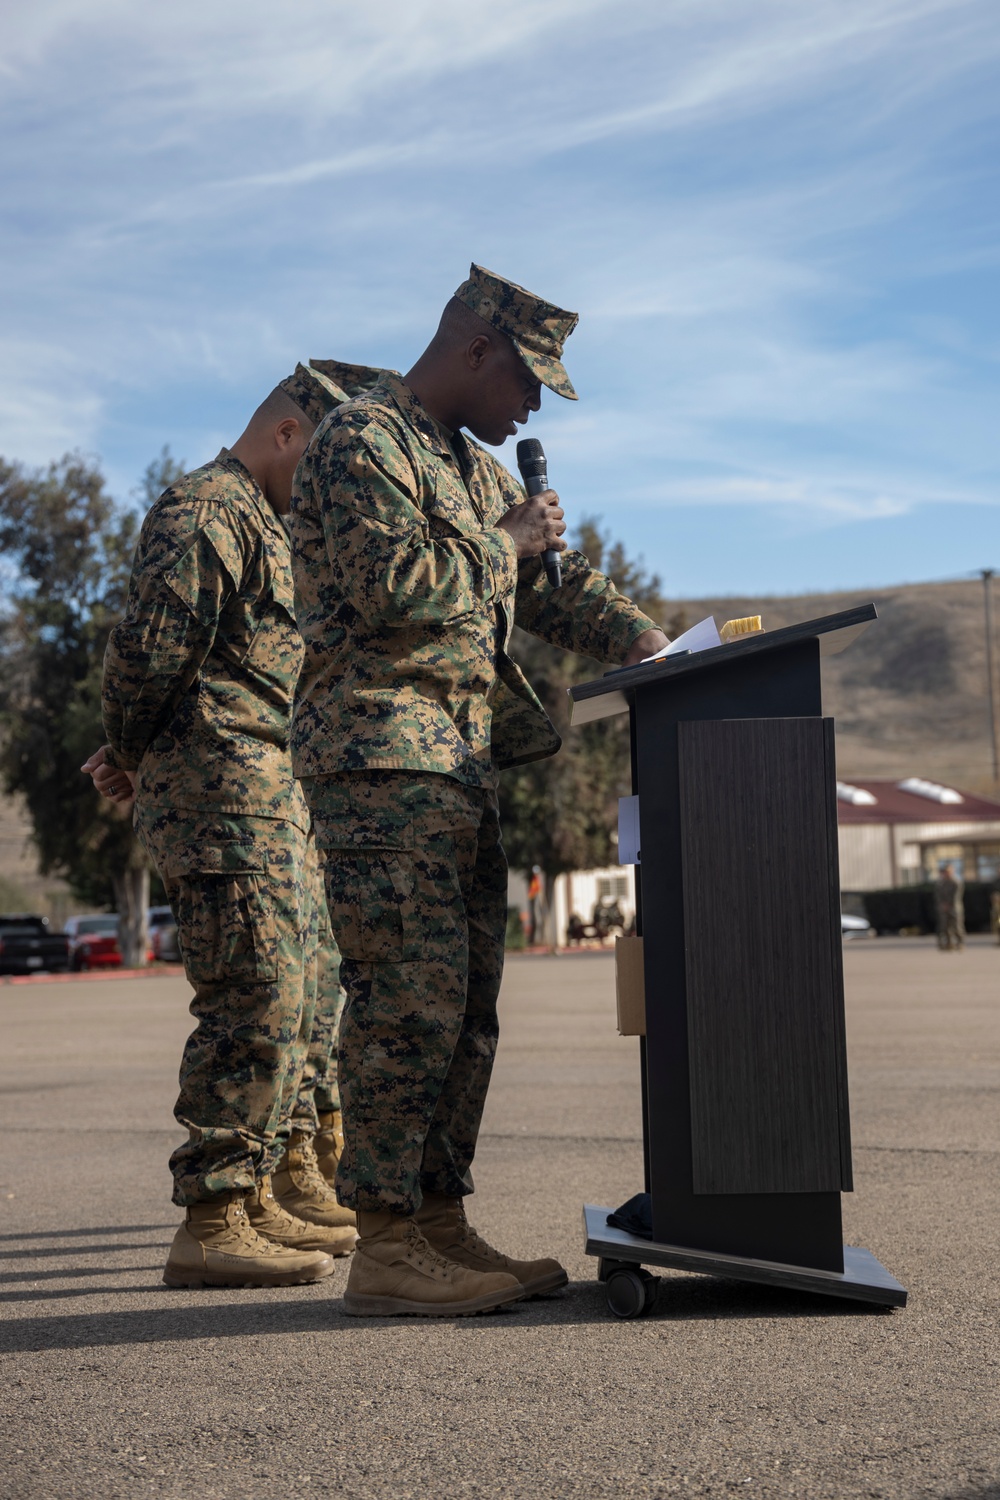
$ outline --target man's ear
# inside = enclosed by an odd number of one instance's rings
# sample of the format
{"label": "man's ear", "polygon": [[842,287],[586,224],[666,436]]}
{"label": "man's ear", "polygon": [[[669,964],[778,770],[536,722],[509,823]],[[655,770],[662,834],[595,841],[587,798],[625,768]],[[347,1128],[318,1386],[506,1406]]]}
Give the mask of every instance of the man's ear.
{"label": "man's ear", "polygon": [[293,417],[287,417],[280,422],[274,430],[275,443],[279,450],[285,450],[299,439],[302,430],[299,421]]}
{"label": "man's ear", "polygon": [[471,369],[479,370],[492,349],[492,341],[487,333],[482,333],[475,336],[466,348],[466,358]]}

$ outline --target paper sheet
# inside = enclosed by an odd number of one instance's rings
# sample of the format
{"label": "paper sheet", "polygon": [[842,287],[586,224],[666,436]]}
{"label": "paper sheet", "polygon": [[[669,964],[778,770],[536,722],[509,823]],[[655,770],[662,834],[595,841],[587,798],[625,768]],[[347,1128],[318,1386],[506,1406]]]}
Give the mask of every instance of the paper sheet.
{"label": "paper sheet", "polygon": [[638,794],[619,798],[618,833],[618,862],[623,865],[640,863],[639,806]]}
{"label": "paper sheet", "polygon": [[645,658],[641,664],[663,659],[679,652],[686,651],[696,652],[721,645],[721,638],[713,617],[709,616],[671,642],[665,650]]}

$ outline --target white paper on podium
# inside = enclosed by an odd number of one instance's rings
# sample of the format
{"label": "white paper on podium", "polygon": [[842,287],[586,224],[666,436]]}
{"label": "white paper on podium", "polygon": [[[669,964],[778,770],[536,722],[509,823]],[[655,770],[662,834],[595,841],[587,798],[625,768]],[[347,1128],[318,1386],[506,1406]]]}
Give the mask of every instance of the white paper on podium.
{"label": "white paper on podium", "polygon": [[[573,702],[570,723],[575,726],[628,712],[629,704],[625,694],[619,691],[609,691],[597,697]],[[642,663],[657,661],[681,652],[695,652],[721,645],[721,639],[713,617],[708,617],[677,638],[664,651],[645,658]]]}
{"label": "white paper on podium", "polygon": [[618,832],[618,863],[624,865],[629,864],[636,865],[640,864],[639,805],[639,795],[619,797]]}
{"label": "white paper on podium", "polygon": [[721,638],[713,617],[709,616],[675,639],[665,650],[645,658],[641,664],[663,659],[679,652],[686,651],[696,652],[721,645]]}

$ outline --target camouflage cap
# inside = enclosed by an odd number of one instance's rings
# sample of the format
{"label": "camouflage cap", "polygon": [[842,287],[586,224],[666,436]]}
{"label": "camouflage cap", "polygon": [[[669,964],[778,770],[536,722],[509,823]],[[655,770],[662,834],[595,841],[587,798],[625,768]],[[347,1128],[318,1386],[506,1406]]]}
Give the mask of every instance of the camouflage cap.
{"label": "camouflage cap", "polygon": [[310,367],[326,376],[344,391],[348,398],[353,398],[372,388],[377,382],[382,373],[380,368],[348,363],[330,359],[310,359]]}
{"label": "camouflage cap", "polygon": [[486,322],[509,337],[529,368],[540,381],[556,393],[568,399],[579,399],[561,360],[564,343],[577,325],[579,315],[559,308],[537,297],[521,287],[473,263],[469,278],[457,289],[455,296]]}
{"label": "camouflage cap", "polygon": [[313,367],[298,363],[292,375],[279,382],[278,388],[285,392],[316,427],[329,412],[349,399],[348,393],[329,376]]}

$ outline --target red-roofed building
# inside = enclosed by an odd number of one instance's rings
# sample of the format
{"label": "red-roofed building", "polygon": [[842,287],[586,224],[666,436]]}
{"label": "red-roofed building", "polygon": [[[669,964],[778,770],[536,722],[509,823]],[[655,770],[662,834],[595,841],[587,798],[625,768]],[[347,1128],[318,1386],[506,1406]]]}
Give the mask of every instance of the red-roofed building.
{"label": "red-roofed building", "polygon": [[994,880],[1000,872],[1000,803],[948,786],[915,777],[897,781],[863,779],[837,783],[841,881],[843,891],[863,891],[917,883],[935,877],[942,862],[951,862],[966,880]]}

